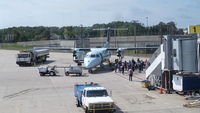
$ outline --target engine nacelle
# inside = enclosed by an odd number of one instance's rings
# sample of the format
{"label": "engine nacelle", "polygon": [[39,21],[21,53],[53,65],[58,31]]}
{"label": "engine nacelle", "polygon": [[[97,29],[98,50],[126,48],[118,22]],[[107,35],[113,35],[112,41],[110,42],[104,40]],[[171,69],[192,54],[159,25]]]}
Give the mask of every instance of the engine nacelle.
{"label": "engine nacelle", "polygon": [[73,57],[74,57],[78,56],[76,55],[77,51],[75,49],[73,52]]}
{"label": "engine nacelle", "polygon": [[74,62],[79,63],[83,63],[85,55],[85,52],[83,51],[78,50],[80,49],[74,49],[73,52],[73,58]]}
{"label": "engine nacelle", "polygon": [[124,49],[123,48],[119,48],[117,51],[117,55],[119,58],[123,58],[124,56]]}

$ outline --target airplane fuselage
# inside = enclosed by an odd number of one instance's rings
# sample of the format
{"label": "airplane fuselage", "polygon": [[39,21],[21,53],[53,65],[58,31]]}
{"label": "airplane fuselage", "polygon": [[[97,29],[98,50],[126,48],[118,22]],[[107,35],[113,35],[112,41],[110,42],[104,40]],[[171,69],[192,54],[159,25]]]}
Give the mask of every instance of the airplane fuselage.
{"label": "airplane fuselage", "polygon": [[84,64],[85,68],[90,69],[102,64],[103,62],[108,61],[109,61],[109,60],[111,56],[110,50],[109,52],[107,49],[108,48],[91,48],[91,51],[87,53],[84,59]]}

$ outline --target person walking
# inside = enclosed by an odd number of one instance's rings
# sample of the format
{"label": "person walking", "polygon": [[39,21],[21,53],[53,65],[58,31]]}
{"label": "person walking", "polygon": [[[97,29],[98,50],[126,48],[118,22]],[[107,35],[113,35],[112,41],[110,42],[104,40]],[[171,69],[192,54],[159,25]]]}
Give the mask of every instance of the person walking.
{"label": "person walking", "polygon": [[133,71],[131,67],[129,70],[129,81],[132,81],[133,73]]}
{"label": "person walking", "polygon": [[123,74],[124,74],[125,68],[124,63],[121,68],[122,70],[121,69],[122,73]]}
{"label": "person walking", "polygon": [[120,74],[121,70],[121,66],[119,62],[118,64],[118,71]]}
{"label": "person walking", "polygon": [[118,68],[118,64],[116,62],[114,68],[115,69],[115,73],[116,73]]}
{"label": "person walking", "polygon": [[127,70],[127,61],[125,59],[124,64],[124,70]]}

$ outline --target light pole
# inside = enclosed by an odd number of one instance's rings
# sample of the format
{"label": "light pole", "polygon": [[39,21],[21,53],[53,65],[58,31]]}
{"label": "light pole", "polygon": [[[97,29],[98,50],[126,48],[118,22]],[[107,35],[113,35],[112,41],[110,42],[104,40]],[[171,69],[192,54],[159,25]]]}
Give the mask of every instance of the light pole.
{"label": "light pole", "polygon": [[146,22],[147,26],[146,24],[147,30],[147,35],[149,35],[148,22],[148,17],[146,17]]}
{"label": "light pole", "polygon": [[83,29],[83,25],[82,24],[80,25],[81,29],[81,35],[80,33],[81,37],[80,35],[81,41],[81,47],[82,49],[84,45],[83,42],[83,35],[82,37]]}
{"label": "light pole", "polygon": [[[138,20],[135,20],[133,21],[134,25],[134,39],[135,45],[134,43],[135,49],[137,44],[136,41],[136,36],[137,32],[136,23],[138,23]],[[137,50],[135,50],[135,54],[137,54]]]}
{"label": "light pole", "polygon": [[[136,23],[134,20],[134,27],[135,25],[134,30],[134,39],[135,45],[134,43],[136,49]],[[135,49],[135,55],[137,52]]]}
{"label": "light pole", "polygon": [[147,26],[148,28],[148,17],[146,17]]}

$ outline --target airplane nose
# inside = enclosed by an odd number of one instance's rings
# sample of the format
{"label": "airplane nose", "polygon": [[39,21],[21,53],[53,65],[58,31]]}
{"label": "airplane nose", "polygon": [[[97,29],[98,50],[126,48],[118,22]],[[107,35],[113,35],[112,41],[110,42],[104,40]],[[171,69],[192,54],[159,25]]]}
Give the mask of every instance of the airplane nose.
{"label": "airplane nose", "polygon": [[88,65],[88,61],[84,61],[84,65],[87,69]]}
{"label": "airplane nose", "polygon": [[86,60],[88,61],[84,61],[84,64],[86,68],[91,68],[92,66],[92,65],[90,60]]}
{"label": "airplane nose", "polygon": [[86,58],[84,60],[84,64],[85,68],[89,68],[90,66],[90,60]]}
{"label": "airplane nose", "polygon": [[94,62],[97,60],[93,59],[84,59],[84,64],[85,68],[89,68],[87,69],[92,68],[95,66],[97,62]]}

